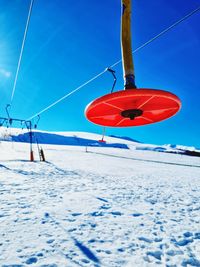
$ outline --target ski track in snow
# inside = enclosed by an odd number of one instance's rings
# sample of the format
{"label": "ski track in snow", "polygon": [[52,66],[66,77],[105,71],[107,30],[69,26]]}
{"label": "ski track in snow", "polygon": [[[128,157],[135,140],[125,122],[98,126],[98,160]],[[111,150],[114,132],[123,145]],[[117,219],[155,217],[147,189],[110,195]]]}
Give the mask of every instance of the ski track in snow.
{"label": "ski track in snow", "polygon": [[[2,152],[0,156],[0,209],[0,266],[7,267],[38,266],[42,267],[73,266],[117,267],[126,266],[164,266],[168,267],[183,266],[200,266],[200,167],[199,158],[153,152],[144,152],[105,148],[90,148],[87,154],[83,147],[44,146],[45,151],[48,162],[27,162],[28,150],[28,145],[1,142],[0,147]],[[172,162],[173,164],[163,164],[158,161]]]}

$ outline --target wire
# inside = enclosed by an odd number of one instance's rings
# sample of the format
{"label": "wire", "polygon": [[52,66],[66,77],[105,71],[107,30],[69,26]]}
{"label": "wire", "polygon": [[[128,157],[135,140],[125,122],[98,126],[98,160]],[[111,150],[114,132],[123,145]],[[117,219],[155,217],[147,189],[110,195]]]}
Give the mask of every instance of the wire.
{"label": "wire", "polygon": [[21,64],[21,61],[23,53],[25,43],[28,29],[31,15],[32,11],[33,4],[34,0],[31,0],[31,1],[28,14],[26,25],[23,38],[20,54],[17,67],[14,83],[12,91],[10,105],[11,105],[13,100],[16,88],[17,80],[18,80],[18,76]]}
{"label": "wire", "polygon": [[40,115],[49,109],[65,99],[66,98],[73,94],[77,91],[79,90],[99,77],[104,74],[107,70],[107,69],[103,71],[92,78],[75,89],[69,93],[68,93],[61,98],[56,101],[47,107],[42,110],[31,117],[28,119],[31,120],[36,117]]}
{"label": "wire", "polygon": [[[194,10],[176,22],[164,30],[162,31],[158,34],[143,44],[134,50],[132,53],[133,54],[137,52],[151,43],[169,31],[187,19],[199,11],[200,11],[200,6]],[[109,67],[112,68],[120,63],[122,61],[121,59],[115,63],[114,64]]]}
{"label": "wire", "polygon": [[[200,6],[194,10],[183,17],[176,22],[171,25],[149,40],[134,50],[132,53],[133,54],[139,51],[157,39],[175,27],[190,17],[196,13],[200,10]],[[107,67],[106,69],[98,74],[75,89],[69,93],[68,93],[39,112],[29,118],[28,120],[31,120],[37,116],[40,115],[54,106],[62,101],[68,97],[81,89],[85,86],[93,81],[102,75],[107,71]],[[115,63],[108,68],[112,68],[117,65],[123,60],[121,59]]]}

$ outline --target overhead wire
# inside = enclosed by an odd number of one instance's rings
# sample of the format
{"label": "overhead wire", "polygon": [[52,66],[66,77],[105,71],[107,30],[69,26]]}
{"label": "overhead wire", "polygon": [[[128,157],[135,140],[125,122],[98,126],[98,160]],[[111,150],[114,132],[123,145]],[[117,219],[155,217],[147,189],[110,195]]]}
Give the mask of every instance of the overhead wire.
{"label": "overhead wire", "polygon": [[[199,7],[195,9],[186,15],[182,18],[177,21],[170,26],[165,29],[155,36],[150,39],[146,42],[134,50],[132,53],[133,54],[137,52],[145,47],[163,35],[181,23],[199,11],[200,11],[200,5]],[[110,68],[112,68],[119,64],[122,60],[122,59],[118,60],[117,62],[110,66]]]}
{"label": "overhead wire", "polygon": [[83,87],[90,83],[94,80],[96,79],[106,72],[108,70],[105,70],[103,71],[92,78],[70,92],[65,95],[47,107],[42,110],[31,117],[28,119],[31,120],[36,117],[40,115],[49,109],[65,99],[66,98],[73,94],[74,93],[79,90]]}
{"label": "overhead wire", "polygon": [[[106,72],[108,68],[106,68],[106,69],[93,77],[76,88],[70,92],[66,94],[62,97],[57,100],[45,108],[28,118],[28,120],[31,120],[39,115],[40,115],[56,105],[76,92],[83,88],[83,87],[87,85],[101,76]],[[195,9],[186,15],[182,18],[177,21],[170,26],[165,29],[158,34],[153,37],[143,44],[134,50],[133,50],[132,54],[133,54],[139,51],[169,31],[184,21],[199,11],[200,11],[200,5],[199,7]],[[121,59],[108,67],[110,68],[112,68],[119,64],[122,60],[123,59]]]}
{"label": "overhead wire", "polygon": [[29,26],[30,22],[31,15],[33,6],[34,0],[31,0],[30,4],[29,9],[28,15],[25,28],[23,39],[20,53],[19,57],[18,62],[17,68],[14,81],[12,92],[10,101],[10,105],[11,105],[13,100],[16,89],[16,86],[18,78],[20,68],[21,64],[22,57],[23,55],[24,47],[26,39]]}

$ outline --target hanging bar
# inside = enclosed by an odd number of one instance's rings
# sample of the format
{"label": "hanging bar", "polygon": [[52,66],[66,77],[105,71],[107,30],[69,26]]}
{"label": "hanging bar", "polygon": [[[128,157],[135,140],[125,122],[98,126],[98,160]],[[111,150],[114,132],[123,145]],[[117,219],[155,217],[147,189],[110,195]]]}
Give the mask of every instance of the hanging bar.
{"label": "hanging bar", "polygon": [[124,85],[125,89],[132,89],[136,88],[135,81],[134,67],[132,54],[131,33],[131,0],[122,0],[122,5],[121,26],[121,42],[122,60],[124,76],[124,80],[125,84]]}

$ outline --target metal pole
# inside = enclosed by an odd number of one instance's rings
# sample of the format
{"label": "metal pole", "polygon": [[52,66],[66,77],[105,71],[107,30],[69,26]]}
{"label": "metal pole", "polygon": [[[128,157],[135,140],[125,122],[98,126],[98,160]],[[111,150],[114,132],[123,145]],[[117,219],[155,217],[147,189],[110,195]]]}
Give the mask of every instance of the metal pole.
{"label": "metal pole", "polygon": [[34,156],[32,146],[33,140],[32,136],[33,138],[32,133],[32,124],[30,120],[29,124],[30,128],[29,128],[30,142],[30,161],[34,161]]}
{"label": "metal pole", "polygon": [[104,141],[105,134],[106,128],[104,126],[103,128],[102,141]]}
{"label": "metal pole", "polygon": [[136,88],[135,81],[134,67],[132,55],[131,33],[131,0],[121,0],[122,6],[121,27],[121,42],[122,60],[124,76],[124,80],[125,84],[124,85],[124,89],[134,89]]}

